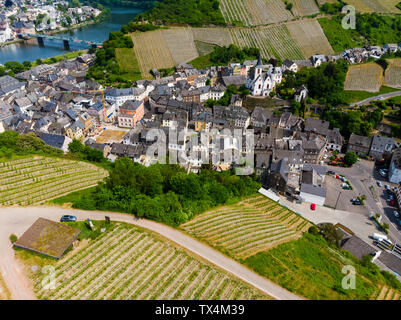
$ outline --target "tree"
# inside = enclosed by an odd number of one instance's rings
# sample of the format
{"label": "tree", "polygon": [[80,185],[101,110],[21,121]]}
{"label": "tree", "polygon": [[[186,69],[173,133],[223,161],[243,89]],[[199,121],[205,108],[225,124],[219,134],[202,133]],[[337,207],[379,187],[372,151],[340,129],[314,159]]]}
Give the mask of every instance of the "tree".
{"label": "tree", "polygon": [[357,162],[358,158],[355,152],[351,151],[349,152],[347,152],[344,158],[344,161],[346,165],[351,166]]}
{"label": "tree", "polygon": [[15,73],[19,73],[25,70],[24,66],[22,64],[16,61],[9,61],[4,64],[5,67]]}

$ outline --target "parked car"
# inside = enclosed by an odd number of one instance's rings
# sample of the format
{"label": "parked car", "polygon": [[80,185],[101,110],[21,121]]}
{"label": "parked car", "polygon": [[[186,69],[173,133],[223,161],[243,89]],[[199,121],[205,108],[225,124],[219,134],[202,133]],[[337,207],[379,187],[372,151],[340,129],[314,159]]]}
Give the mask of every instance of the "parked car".
{"label": "parked car", "polygon": [[398,211],[394,210],[393,212],[394,216],[398,218],[399,216],[399,215]]}
{"label": "parked car", "polygon": [[334,171],[330,170],[326,172],[328,173],[327,174],[331,175],[335,175],[336,173]]}
{"label": "parked car", "polygon": [[355,198],[351,200],[353,205],[362,205],[362,203],[359,199]]}
{"label": "parked car", "polygon": [[385,185],[384,186],[386,190],[390,190],[390,186],[387,184]]}
{"label": "parked car", "polygon": [[77,221],[77,220],[76,216],[68,215],[63,215],[60,220],[60,222],[66,222],[73,221]]}
{"label": "parked car", "polygon": [[380,169],[379,172],[380,175],[384,177],[388,176],[387,175],[387,173],[388,172],[384,171],[384,169]]}
{"label": "parked car", "polygon": [[379,181],[378,180],[377,185],[380,187],[382,187],[382,183]]}
{"label": "parked car", "polygon": [[394,200],[390,200],[389,204],[391,205],[389,206],[395,206],[395,201]]}
{"label": "parked car", "polygon": [[315,210],[316,208],[316,206],[313,202],[311,205],[311,210]]}
{"label": "parked car", "polygon": [[388,197],[388,201],[394,200],[394,198],[392,194],[389,194]]}
{"label": "parked car", "polygon": [[401,226],[401,219],[397,219],[396,221],[399,226]]}

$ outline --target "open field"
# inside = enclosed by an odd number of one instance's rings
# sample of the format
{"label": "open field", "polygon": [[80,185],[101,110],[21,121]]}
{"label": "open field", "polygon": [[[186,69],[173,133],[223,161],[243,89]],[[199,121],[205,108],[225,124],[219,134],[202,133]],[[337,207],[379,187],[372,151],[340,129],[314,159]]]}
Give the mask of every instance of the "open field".
{"label": "open field", "polygon": [[135,53],[134,49],[130,48],[117,48],[116,51],[116,58],[120,68],[124,73],[123,72],[124,77],[127,77],[133,81],[141,79],[141,74],[138,63]]}
{"label": "open field", "polygon": [[151,79],[152,77],[149,71],[153,68],[159,69],[164,68],[169,68],[175,66],[174,60],[171,54],[162,34],[162,30],[156,30],[149,32],[138,32],[133,34],[132,37],[134,44],[134,48],[138,61],[141,72],[143,78]]}
{"label": "open field", "polygon": [[7,206],[16,204],[21,205],[29,205],[42,203],[48,200],[56,198],[69,193],[96,185],[100,181],[108,175],[107,171],[94,165],[83,162],[60,159],[35,156],[12,161],[6,161],[0,162],[0,206]]}
{"label": "open field", "polygon": [[255,28],[231,28],[230,31],[234,43],[240,47],[255,47],[260,48],[262,57],[267,58],[275,57],[283,59],[304,59],[300,46],[296,43],[290,35],[290,33],[286,25]]}
{"label": "open field", "polygon": [[286,24],[289,31],[290,35],[298,44],[304,56],[307,58],[315,54],[327,54],[325,55],[333,54],[334,52],[318,21],[315,19],[311,20],[307,20],[297,21],[290,22]]}
{"label": "open field", "polygon": [[350,66],[348,71],[344,85],[344,90],[352,90],[374,92],[379,92],[381,86],[383,82],[383,70],[378,64],[374,63],[365,63],[367,64],[354,65]]}
{"label": "open field", "polygon": [[401,13],[399,9],[395,7],[400,1],[398,0],[349,0],[346,2],[350,5],[354,6],[358,12],[369,13],[375,12],[376,13]]}
{"label": "open field", "polygon": [[106,129],[108,130],[103,130],[96,138],[96,142],[99,143],[110,143],[115,142],[119,143],[127,133],[126,131],[118,130],[114,130]]}
{"label": "open field", "polygon": [[112,230],[78,248],[56,263],[55,268],[55,279],[56,287],[52,290],[45,290],[41,288],[42,275],[33,275],[36,284],[35,289],[40,299],[87,299],[132,300],[141,299],[145,300],[156,299],[176,300],[225,299],[266,299],[270,298],[241,281],[207,263],[201,261],[157,235],[126,224],[116,224]]}
{"label": "open field", "polygon": [[269,249],[281,243],[299,238],[310,226],[310,223],[284,207],[269,199],[263,196],[256,196],[243,201],[236,205],[214,209],[199,215],[192,220],[182,225],[181,228],[190,234],[227,253],[237,258],[245,258],[254,255],[255,253]]}
{"label": "open field", "polygon": [[285,21],[289,20],[293,18],[291,12],[285,9],[285,3],[281,0],[220,0],[220,8],[227,23],[238,25],[249,26],[263,25]]}
{"label": "open field", "polygon": [[292,1],[293,5],[292,11],[295,16],[306,16],[315,14],[319,13],[319,9],[315,1],[316,0],[294,0]]}
{"label": "open field", "polygon": [[176,65],[185,62],[192,60],[199,56],[195,45],[192,30],[189,28],[169,28],[171,29],[163,30],[162,33],[163,37],[171,54]]}
{"label": "open field", "polygon": [[401,88],[401,59],[388,59],[389,65],[385,73],[384,81],[387,86],[398,88]]}

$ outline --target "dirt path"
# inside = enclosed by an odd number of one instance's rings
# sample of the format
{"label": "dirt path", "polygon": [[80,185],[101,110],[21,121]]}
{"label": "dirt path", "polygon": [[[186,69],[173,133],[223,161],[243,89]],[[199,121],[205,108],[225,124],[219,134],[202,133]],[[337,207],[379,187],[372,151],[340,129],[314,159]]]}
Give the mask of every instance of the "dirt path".
{"label": "dirt path", "polygon": [[248,283],[276,299],[285,300],[298,300],[302,298],[284,289],[265,278],[260,276],[239,263],[228,257],[173,228],[148,220],[141,219],[137,220],[133,216],[125,214],[106,212],[77,210],[50,206],[42,206],[38,207],[22,207],[0,208],[0,270],[11,293],[12,299],[36,299],[30,287],[30,281],[25,276],[23,272],[23,267],[14,257],[14,253],[8,238],[13,233],[19,236],[39,217],[43,217],[51,220],[58,221],[63,214],[71,214],[77,216],[78,220],[91,219],[104,219],[105,215],[110,216],[111,220],[130,223],[147,229],[155,232],[185,248]]}

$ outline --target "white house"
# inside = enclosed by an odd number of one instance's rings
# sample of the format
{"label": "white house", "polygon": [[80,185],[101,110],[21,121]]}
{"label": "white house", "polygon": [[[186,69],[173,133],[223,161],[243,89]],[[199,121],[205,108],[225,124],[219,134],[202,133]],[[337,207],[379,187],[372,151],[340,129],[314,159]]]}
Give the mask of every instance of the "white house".
{"label": "white house", "polygon": [[282,64],[282,67],[283,71],[290,71],[296,73],[297,73],[298,69],[298,67],[296,63],[294,61],[286,59]]}

